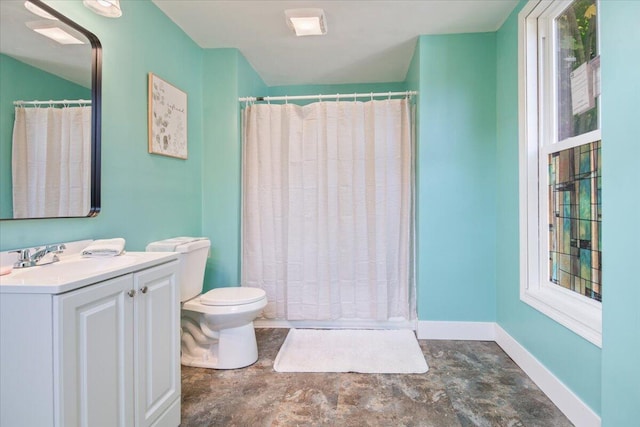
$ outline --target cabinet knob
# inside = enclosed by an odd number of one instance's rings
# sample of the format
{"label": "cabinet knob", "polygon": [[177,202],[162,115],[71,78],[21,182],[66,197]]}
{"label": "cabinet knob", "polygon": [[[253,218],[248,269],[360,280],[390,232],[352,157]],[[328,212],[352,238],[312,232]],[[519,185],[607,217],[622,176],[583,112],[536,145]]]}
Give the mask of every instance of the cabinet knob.
{"label": "cabinet knob", "polygon": [[129,297],[134,297],[136,295],[136,291],[132,289],[133,290],[129,290],[127,294],[128,294]]}
{"label": "cabinet knob", "polygon": [[148,286],[145,286],[141,288],[140,291],[144,294],[146,294],[148,290]]}

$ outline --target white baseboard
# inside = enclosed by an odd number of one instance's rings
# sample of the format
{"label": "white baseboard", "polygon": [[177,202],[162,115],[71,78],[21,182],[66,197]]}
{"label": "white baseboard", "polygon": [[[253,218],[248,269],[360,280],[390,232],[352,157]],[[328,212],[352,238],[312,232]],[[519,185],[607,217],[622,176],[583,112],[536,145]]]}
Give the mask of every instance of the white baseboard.
{"label": "white baseboard", "polygon": [[436,321],[418,321],[417,332],[417,339],[447,340],[460,340],[483,341],[495,341],[495,322],[458,322]]}
{"label": "white baseboard", "polygon": [[505,352],[534,382],[565,415],[576,427],[601,427],[601,418],[550,371],[502,328],[497,324],[495,324],[495,341]]}

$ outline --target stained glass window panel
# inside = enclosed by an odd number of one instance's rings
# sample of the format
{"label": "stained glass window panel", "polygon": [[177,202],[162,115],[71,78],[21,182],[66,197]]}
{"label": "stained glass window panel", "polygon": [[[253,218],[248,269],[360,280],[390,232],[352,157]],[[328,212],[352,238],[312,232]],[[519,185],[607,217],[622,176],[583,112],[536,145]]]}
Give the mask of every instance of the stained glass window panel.
{"label": "stained glass window panel", "polygon": [[601,233],[601,140],[557,152],[549,155],[549,233],[550,281],[558,285],[598,301],[602,301]]}

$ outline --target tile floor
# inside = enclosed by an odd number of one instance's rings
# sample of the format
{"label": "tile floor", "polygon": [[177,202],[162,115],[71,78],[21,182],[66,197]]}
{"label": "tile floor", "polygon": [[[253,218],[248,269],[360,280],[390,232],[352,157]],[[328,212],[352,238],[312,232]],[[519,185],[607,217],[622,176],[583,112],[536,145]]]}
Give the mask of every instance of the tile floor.
{"label": "tile floor", "polygon": [[260,358],[253,366],[236,370],[215,370],[182,367],[182,427],[227,426],[251,427],[266,426],[421,426],[446,427],[450,426],[561,427],[572,425],[558,409],[496,344],[491,342],[419,340],[430,370],[424,374],[278,373],[273,370],[273,362],[287,334],[288,329],[256,329]]}

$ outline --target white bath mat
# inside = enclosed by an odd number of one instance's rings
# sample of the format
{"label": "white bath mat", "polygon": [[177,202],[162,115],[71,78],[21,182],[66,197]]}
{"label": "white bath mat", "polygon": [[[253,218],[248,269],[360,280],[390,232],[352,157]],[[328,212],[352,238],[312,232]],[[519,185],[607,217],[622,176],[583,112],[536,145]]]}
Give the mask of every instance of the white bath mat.
{"label": "white bath mat", "polygon": [[274,369],[278,372],[346,372],[369,373],[424,373],[428,371],[428,367],[413,331],[407,330],[343,330],[291,329],[274,362]]}

